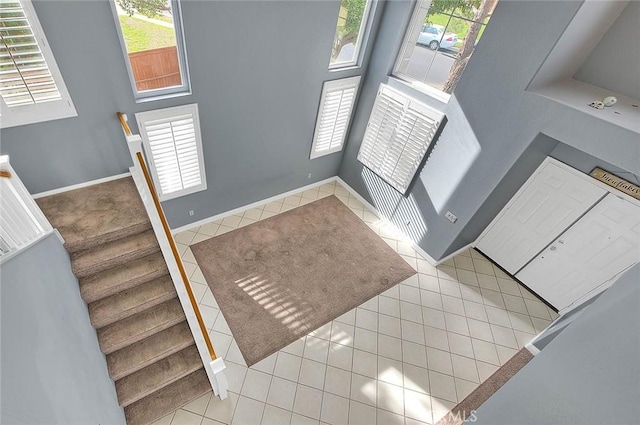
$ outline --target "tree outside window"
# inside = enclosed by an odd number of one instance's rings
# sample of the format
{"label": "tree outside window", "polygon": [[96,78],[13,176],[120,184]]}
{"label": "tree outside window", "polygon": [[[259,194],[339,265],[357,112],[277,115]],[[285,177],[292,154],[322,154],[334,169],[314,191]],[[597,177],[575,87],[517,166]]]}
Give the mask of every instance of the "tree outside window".
{"label": "tree outside window", "polygon": [[337,24],[330,61],[330,68],[354,65],[357,61],[364,33],[364,29],[367,19],[371,1],[369,0],[342,0],[339,12]]}
{"label": "tree outside window", "polygon": [[483,33],[497,3],[497,0],[434,0],[430,2],[419,2],[409,27],[401,54],[397,61],[394,73],[398,77],[427,84],[436,89],[449,94],[453,92],[477,44]]}

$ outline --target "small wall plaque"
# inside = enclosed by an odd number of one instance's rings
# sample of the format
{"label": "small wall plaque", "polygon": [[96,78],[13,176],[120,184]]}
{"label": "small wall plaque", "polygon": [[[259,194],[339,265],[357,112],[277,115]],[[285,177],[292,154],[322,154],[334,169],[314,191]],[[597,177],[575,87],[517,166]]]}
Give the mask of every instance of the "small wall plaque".
{"label": "small wall plaque", "polygon": [[618,190],[635,198],[640,200],[640,187],[625,180],[604,170],[600,168],[596,167],[591,171],[590,175],[596,179]]}

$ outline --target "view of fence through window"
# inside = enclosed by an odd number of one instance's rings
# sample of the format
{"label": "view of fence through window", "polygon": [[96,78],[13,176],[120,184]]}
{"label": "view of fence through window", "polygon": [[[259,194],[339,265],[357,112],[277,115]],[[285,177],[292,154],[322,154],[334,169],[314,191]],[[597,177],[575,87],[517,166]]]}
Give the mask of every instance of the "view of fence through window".
{"label": "view of fence through window", "polygon": [[452,93],[462,74],[497,4],[497,0],[434,0],[430,2],[419,1],[407,33],[401,55],[398,59],[394,73],[398,77],[424,83],[443,92]]}
{"label": "view of fence through window", "polygon": [[346,66],[351,66],[357,64],[360,49],[362,45],[364,35],[364,31],[370,7],[371,0],[342,0],[339,13],[337,25],[330,62],[330,68],[334,68]]}
{"label": "view of fence through window", "polygon": [[170,1],[162,0],[115,0],[118,18],[137,91],[142,92],[169,88],[183,85],[178,54],[176,31],[174,23],[174,15]]}

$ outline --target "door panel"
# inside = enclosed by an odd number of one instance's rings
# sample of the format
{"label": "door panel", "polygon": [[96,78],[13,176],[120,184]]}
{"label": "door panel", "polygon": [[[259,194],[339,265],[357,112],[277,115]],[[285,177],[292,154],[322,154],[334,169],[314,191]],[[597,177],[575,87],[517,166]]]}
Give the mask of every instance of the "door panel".
{"label": "door panel", "polygon": [[542,170],[526,183],[526,188],[507,204],[505,208],[491,224],[489,229],[479,241],[476,247],[513,275],[606,194],[605,190],[586,179],[576,175],[553,163],[549,162],[542,166]]}
{"label": "door panel", "polygon": [[603,290],[624,270],[640,261],[640,207],[633,204],[612,194],[608,195],[518,273],[516,277],[547,301],[560,310],[565,309],[591,292]]}

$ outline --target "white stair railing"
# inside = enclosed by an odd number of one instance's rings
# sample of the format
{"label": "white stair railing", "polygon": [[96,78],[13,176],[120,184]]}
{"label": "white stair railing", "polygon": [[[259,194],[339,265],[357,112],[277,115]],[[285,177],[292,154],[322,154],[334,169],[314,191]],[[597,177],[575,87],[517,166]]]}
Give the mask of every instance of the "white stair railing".
{"label": "white stair railing", "polygon": [[0,158],[0,261],[5,261],[12,256],[46,236],[55,231],[52,227],[26,188],[13,169],[9,161],[9,156],[3,154]]}
{"label": "white stair railing", "polygon": [[144,158],[141,136],[132,134],[126,121],[126,115],[119,113],[117,115],[121,123],[134,164],[130,171],[149,217],[183,309],[210,382],[215,394],[223,400],[227,398],[228,384],[224,371],[226,367],[222,358],[217,357],[215,352],[192,290],[174,240],[156,192]]}

